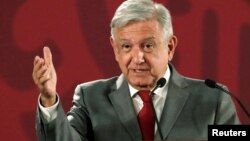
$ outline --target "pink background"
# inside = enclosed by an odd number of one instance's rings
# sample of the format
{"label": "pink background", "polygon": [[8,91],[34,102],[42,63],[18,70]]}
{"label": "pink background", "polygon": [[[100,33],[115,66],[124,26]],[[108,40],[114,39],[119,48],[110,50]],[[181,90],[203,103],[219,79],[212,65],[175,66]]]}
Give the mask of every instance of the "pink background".
{"label": "pink background", "polygon": [[[1,126],[0,127],[0,134],[1,140],[22,141],[32,141],[36,140],[35,133],[35,115],[37,104],[38,91],[32,80],[33,58],[37,55],[42,55],[42,46],[49,45],[53,53],[54,62],[58,75],[58,93],[60,94],[65,110],[68,111],[71,105],[73,93],[76,84],[96,79],[107,78],[111,76],[120,74],[119,68],[114,60],[114,56],[109,41],[110,32],[109,23],[117,6],[124,0],[23,0],[1,0],[0,3],[0,115]],[[250,109],[250,69],[250,0],[158,0],[169,8],[173,16],[174,31],[178,38],[179,42],[173,62],[178,71],[187,76],[203,79],[210,78],[227,85],[231,92],[235,94],[242,102],[249,111]],[[241,121],[245,124],[250,124],[250,121],[236,103],[237,108]]]}

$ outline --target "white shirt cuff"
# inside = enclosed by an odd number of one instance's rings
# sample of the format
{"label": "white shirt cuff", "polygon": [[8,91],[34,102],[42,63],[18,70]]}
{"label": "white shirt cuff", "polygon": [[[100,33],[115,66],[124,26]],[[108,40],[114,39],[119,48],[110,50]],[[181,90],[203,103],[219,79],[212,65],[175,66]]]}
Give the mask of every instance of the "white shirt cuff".
{"label": "white shirt cuff", "polygon": [[47,123],[51,122],[53,120],[57,117],[58,113],[57,108],[58,110],[59,100],[59,96],[57,96],[57,100],[55,104],[49,107],[43,107],[41,103],[40,102],[40,97],[39,95],[38,101],[39,109],[40,107],[42,117],[44,122]]}

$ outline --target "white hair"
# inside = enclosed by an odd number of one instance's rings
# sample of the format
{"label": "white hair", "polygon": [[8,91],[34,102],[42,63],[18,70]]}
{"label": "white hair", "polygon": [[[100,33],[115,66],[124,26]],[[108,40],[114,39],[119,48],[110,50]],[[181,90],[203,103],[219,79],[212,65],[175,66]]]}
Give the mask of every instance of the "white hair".
{"label": "white hair", "polygon": [[116,29],[124,27],[129,24],[135,22],[148,21],[152,19],[156,19],[163,30],[167,38],[170,38],[173,34],[173,30],[171,17],[170,13],[166,7],[161,4],[154,2],[151,0],[126,0],[118,7],[111,21],[110,28],[111,26],[111,35],[114,39],[114,37]]}

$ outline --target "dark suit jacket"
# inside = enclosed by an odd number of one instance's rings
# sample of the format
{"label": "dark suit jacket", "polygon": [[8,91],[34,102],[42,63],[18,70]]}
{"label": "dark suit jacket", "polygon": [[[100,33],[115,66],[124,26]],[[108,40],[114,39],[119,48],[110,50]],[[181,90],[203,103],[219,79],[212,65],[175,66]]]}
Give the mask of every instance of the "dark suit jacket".
{"label": "dark suit jacket", "polygon": [[[81,84],[76,87],[73,102],[73,106],[66,116],[62,107],[61,102],[59,105],[57,118],[48,124],[44,123],[41,117],[40,111],[38,108],[36,126],[38,139],[41,141],[80,141],[84,140],[107,141],[141,141],[141,134],[137,119],[137,115],[134,109],[132,101],[129,92],[128,83],[122,74],[121,76],[108,79],[95,81]],[[177,73],[177,72],[171,64],[170,66],[171,72],[168,93],[160,122],[161,129],[165,140],[174,139],[182,139],[207,140],[207,132],[209,124],[240,124],[235,107],[230,97],[226,94],[219,90],[208,88],[202,80],[197,80],[184,77]],[[157,130],[155,137],[156,140],[160,140],[159,134]]]}

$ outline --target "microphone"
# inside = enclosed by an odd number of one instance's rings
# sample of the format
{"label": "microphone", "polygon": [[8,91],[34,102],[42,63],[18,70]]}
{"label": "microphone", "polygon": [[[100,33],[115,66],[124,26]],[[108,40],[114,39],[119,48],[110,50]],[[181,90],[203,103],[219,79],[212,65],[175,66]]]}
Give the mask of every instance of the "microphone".
{"label": "microphone", "polygon": [[161,78],[158,80],[156,85],[153,89],[150,94],[150,101],[153,111],[155,119],[155,121],[157,125],[159,133],[161,140],[163,140],[163,137],[161,129],[159,124],[159,120],[158,120],[156,112],[153,104],[153,100],[152,99],[154,95],[154,91],[158,88],[159,88],[163,87],[166,83],[166,79],[162,77],[163,78]]}
{"label": "microphone", "polygon": [[250,114],[249,113],[240,100],[235,96],[227,90],[223,88],[223,87],[218,85],[215,81],[208,79],[206,79],[205,82],[206,85],[211,88],[216,88],[228,94],[236,100],[245,113],[248,117],[249,118],[250,118]]}
{"label": "microphone", "polygon": [[163,78],[160,78],[157,82],[156,86],[154,88],[151,92],[152,93],[158,88],[159,88],[163,87],[166,83],[166,79],[162,77]]}

